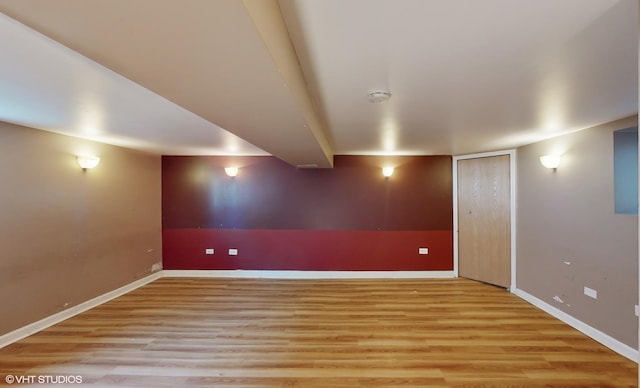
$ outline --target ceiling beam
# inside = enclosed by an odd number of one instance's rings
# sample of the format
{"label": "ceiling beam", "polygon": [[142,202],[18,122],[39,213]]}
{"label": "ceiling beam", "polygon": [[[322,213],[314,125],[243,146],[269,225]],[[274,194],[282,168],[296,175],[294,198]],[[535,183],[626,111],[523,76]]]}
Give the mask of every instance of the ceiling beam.
{"label": "ceiling beam", "polygon": [[[333,156],[326,136],[309,95],[283,20],[276,2],[265,1],[264,5],[247,3],[248,8],[238,0],[138,0],[134,2],[126,0],[61,0],[54,2],[0,0],[0,11],[138,84],[292,165],[315,165],[319,167],[332,167]],[[204,150],[216,148],[215,139],[212,135],[211,140],[192,145]],[[184,140],[196,138],[187,124],[179,131]]]}
{"label": "ceiling beam", "polygon": [[306,82],[296,53],[280,10],[277,0],[243,0],[244,5],[277,66],[284,81],[294,98],[306,122],[304,129],[310,130],[330,164],[333,165],[333,151],[324,124],[317,111]]}

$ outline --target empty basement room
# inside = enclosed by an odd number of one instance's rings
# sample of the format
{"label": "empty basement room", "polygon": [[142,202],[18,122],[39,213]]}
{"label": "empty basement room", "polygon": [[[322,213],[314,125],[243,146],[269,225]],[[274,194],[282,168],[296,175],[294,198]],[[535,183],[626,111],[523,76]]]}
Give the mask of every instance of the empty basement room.
{"label": "empty basement room", "polygon": [[638,386],[638,1],[632,0],[175,0],[0,0],[0,246],[0,385],[186,387],[257,387]]}

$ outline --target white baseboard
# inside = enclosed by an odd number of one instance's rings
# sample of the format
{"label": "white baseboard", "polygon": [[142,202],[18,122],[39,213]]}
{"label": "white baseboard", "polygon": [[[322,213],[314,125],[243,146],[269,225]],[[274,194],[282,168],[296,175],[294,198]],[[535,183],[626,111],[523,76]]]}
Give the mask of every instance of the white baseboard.
{"label": "white baseboard", "polygon": [[638,350],[631,347],[596,329],[555,307],[520,289],[515,289],[514,294],[558,319],[566,323],[586,335],[611,349],[621,355],[637,363],[639,354]]}
{"label": "white baseboard", "polygon": [[219,278],[223,277],[236,278],[259,278],[282,279],[414,279],[437,278],[454,278],[454,271],[308,271],[286,270],[163,270],[163,277],[198,277]]}
{"label": "white baseboard", "polygon": [[162,271],[159,271],[114,290],[84,302],[65,310],[0,336],[0,349],[8,345],[63,321],[88,310],[111,300],[134,290],[155,280],[162,277]]}

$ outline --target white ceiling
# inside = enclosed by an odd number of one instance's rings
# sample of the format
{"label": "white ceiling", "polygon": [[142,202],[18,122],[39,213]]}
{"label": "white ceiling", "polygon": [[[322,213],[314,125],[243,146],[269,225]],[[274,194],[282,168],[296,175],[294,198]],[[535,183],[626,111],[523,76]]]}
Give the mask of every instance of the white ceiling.
{"label": "white ceiling", "polygon": [[0,120],[100,141],[126,147],[167,154],[211,154],[232,155],[236,153],[266,154],[261,150],[219,127],[108,69],[49,39],[0,13],[0,51],[2,55],[0,62]]}
{"label": "white ceiling", "polygon": [[[506,149],[635,114],[638,110],[638,1],[634,0],[131,0],[0,0],[0,51],[0,120],[168,155],[274,155],[293,165],[331,166],[333,154],[381,154],[402,155],[461,154]],[[369,103],[367,93],[379,89],[391,91],[392,99],[382,104]]]}

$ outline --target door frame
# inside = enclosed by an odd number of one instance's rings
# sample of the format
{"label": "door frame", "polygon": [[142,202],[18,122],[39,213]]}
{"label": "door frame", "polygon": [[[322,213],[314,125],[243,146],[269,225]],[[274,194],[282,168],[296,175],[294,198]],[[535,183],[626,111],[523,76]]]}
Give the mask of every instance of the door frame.
{"label": "door frame", "polygon": [[454,156],[452,160],[453,180],[453,232],[454,277],[459,277],[458,268],[458,242],[459,227],[458,224],[458,161],[461,160],[496,156],[509,155],[510,165],[509,177],[510,179],[510,232],[511,236],[510,241],[511,280],[509,289],[512,293],[517,289],[516,284],[516,175],[516,149],[509,150]]}

